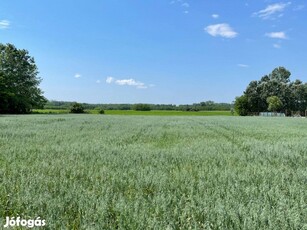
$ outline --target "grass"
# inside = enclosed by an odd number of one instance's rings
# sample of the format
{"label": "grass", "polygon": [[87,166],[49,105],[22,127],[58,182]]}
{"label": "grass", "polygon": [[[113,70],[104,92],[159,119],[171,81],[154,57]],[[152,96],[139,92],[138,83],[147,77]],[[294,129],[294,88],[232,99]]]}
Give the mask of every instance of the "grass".
{"label": "grass", "polygon": [[171,111],[159,110],[145,111],[123,110],[108,110],[107,109],[106,114],[113,115],[143,115],[170,116],[231,116],[231,112],[229,111],[197,111],[199,112],[191,111]]}
{"label": "grass", "polygon": [[307,119],[246,117],[204,117],[188,116],[184,117],[134,116],[111,116],[77,115],[60,115],[0,116],[0,227],[4,224],[5,216],[31,218],[39,217],[46,219],[47,229],[307,229],[307,169]]}
{"label": "grass", "polygon": [[[197,111],[199,112],[191,111],[175,111],[159,110],[145,111],[123,110],[105,110],[105,114],[110,115],[141,115],[162,116],[230,116],[232,115],[230,111]],[[37,109],[33,110],[34,115],[35,114],[68,114],[70,110],[65,110],[45,109]],[[91,114],[98,114],[98,110],[86,110],[86,113]]]}

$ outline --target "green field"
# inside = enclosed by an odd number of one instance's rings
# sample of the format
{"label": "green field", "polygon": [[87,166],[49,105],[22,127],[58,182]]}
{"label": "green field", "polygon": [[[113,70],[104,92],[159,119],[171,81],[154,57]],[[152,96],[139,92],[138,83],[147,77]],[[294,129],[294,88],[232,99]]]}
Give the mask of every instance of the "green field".
{"label": "green field", "polygon": [[[144,111],[124,110],[107,110],[106,109],[105,114],[110,115],[146,115],[167,116],[230,116],[232,115],[230,111],[197,111],[199,112],[193,111],[182,111],[160,110]],[[36,109],[32,112],[38,114],[68,114],[69,110],[47,109]],[[86,110],[86,113],[91,114],[98,114],[98,110]]]}
{"label": "green field", "polygon": [[47,229],[249,229],[307,229],[307,119],[246,117],[206,116],[156,116],[80,115],[66,114],[64,115],[40,115],[0,116],[0,228],[2,227],[6,216],[15,217],[20,216],[26,219],[40,217],[46,220]]}

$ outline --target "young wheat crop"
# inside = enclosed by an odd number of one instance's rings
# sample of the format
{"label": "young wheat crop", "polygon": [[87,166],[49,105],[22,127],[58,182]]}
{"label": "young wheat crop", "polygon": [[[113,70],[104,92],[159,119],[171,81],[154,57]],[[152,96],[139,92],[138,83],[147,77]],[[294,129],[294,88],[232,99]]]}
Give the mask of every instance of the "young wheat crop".
{"label": "young wheat crop", "polygon": [[306,206],[307,196],[307,123],[305,119],[246,117],[188,117],[70,115],[59,115],[0,116],[0,229],[4,224],[5,216],[28,218],[40,217],[46,220],[45,229],[307,229],[307,210]]}

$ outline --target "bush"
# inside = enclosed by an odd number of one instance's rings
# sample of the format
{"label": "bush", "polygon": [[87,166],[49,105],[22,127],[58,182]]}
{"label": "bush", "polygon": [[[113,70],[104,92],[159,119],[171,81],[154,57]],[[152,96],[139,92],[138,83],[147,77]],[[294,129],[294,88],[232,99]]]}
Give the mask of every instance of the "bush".
{"label": "bush", "polygon": [[71,108],[70,111],[70,113],[84,113],[85,111],[84,110],[84,106],[83,108],[82,104],[78,103],[74,103]]}
{"label": "bush", "polygon": [[105,112],[103,108],[104,107],[97,106],[99,107],[95,107],[95,114],[97,112],[99,114],[105,114]]}
{"label": "bush", "polygon": [[140,111],[150,111],[151,109],[150,105],[146,104],[134,104],[132,107],[133,110]]}

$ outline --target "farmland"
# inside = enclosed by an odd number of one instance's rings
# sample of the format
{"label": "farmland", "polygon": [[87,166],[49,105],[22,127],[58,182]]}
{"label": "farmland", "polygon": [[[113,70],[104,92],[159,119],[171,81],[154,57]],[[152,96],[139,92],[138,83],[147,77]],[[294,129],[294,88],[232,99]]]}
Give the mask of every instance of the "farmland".
{"label": "farmland", "polygon": [[0,218],[0,226],[4,224],[5,216],[15,217],[20,216],[27,219],[39,217],[46,220],[46,229],[307,229],[307,169],[307,119],[282,118],[197,116],[139,116],[58,114],[60,115],[42,115],[0,116]]}
{"label": "farmland", "polygon": [[[232,116],[231,111],[183,111],[161,110],[141,111],[129,110],[105,110],[105,114],[108,115],[141,115],[162,116]],[[71,112],[67,109],[68,110],[62,109],[36,109],[32,111],[35,114],[67,114]],[[98,114],[99,110],[92,109],[90,110],[85,110],[85,113],[90,114]]]}

